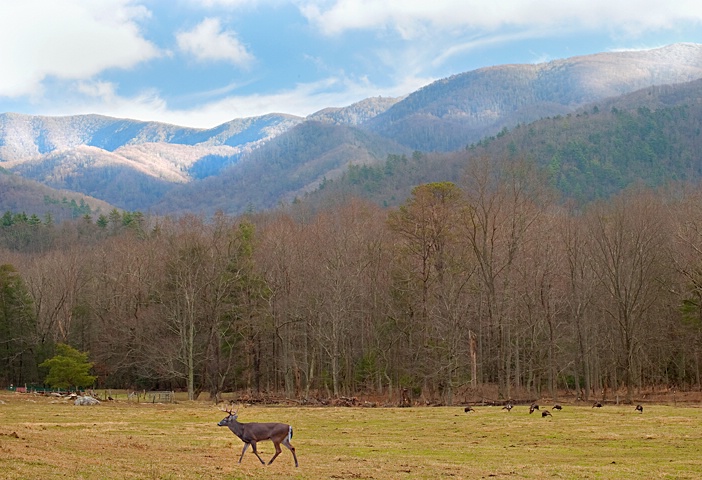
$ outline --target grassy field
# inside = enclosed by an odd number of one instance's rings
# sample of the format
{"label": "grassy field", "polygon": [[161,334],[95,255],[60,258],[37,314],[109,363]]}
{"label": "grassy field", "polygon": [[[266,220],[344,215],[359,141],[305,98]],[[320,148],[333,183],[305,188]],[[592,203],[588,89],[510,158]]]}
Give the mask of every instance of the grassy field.
{"label": "grassy field", "polygon": [[[125,399],[93,406],[76,406],[61,399],[0,392],[0,479],[203,479],[276,478],[320,479],[485,478],[697,479],[702,478],[702,409],[691,406],[646,405],[644,414],[635,413],[633,406],[606,406],[600,409],[569,404],[551,417],[529,415],[527,406],[517,406],[509,413],[497,407],[475,407],[476,412],[465,414],[462,407],[390,408],[334,408],[250,407],[239,410],[240,421],[278,421],[292,424],[300,467],[295,469],[291,453],[286,448],[271,466],[262,466],[249,449],[241,464],[237,463],[243,444],[227,429],[215,424],[225,416],[214,405],[202,402],[180,402],[176,404],[129,403]],[[261,455],[267,461],[275,450],[269,441],[258,444]]]}

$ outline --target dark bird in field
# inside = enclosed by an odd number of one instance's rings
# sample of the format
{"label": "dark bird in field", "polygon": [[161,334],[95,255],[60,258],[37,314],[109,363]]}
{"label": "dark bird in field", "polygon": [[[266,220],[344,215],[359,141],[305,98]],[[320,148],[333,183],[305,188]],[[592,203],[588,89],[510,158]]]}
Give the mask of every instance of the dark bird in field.
{"label": "dark bird in field", "polygon": [[466,406],[463,411],[467,413],[472,411],[472,412],[476,411],[470,406]]}
{"label": "dark bird in field", "polygon": [[539,405],[535,403],[533,403],[530,407],[529,412],[530,414],[534,412],[535,410],[539,410]]}
{"label": "dark bird in field", "polygon": [[602,403],[598,402],[595,402],[592,407],[593,408],[600,408],[602,407]]}
{"label": "dark bird in field", "polygon": [[552,416],[552,415],[548,410],[544,410],[543,412],[542,410],[542,417]]}
{"label": "dark bird in field", "polygon": [[635,408],[635,410],[641,413],[643,413],[643,406],[639,404]]}
{"label": "dark bird in field", "polygon": [[558,411],[562,410],[562,406],[559,404],[557,404],[553,406],[554,411],[555,410],[560,410]]}
{"label": "dark bird in field", "polygon": [[513,407],[513,405],[509,403],[502,407],[503,410],[507,410],[509,413]]}

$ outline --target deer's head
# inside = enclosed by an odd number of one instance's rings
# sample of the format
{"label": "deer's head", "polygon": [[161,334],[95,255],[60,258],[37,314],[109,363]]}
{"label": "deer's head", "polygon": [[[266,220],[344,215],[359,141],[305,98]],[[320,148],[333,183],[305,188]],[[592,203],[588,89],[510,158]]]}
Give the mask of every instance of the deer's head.
{"label": "deer's head", "polygon": [[218,426],[228,426],[236,421],[238,416],[238,410],[233,412],[230,408],[229,410],[223,409],[219,409],[228,414],[227,416],[218,423]]}

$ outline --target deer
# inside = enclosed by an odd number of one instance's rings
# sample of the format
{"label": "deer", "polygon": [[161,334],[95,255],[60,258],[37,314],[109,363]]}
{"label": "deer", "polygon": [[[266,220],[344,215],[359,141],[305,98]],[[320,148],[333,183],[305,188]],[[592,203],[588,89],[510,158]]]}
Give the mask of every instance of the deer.
{"label": "deer", "polygon": [[270,465],[282,451],[280,445],[281,443],[291,451],[295,462],[295,467],[298,467],[298,461],[296,456],[295,449],[289,442],[293,435],[293,430],[290,425],[281,423],[241,423],[237,421],[238,415],[238,410],[232,413],[232,410],[220,409],[229,415],[216,424],[219,426],[227,426],[238,437],[245,443],[238,463],[240,464],[247,449],[251,445],[253,452],[261,462],[265,465],[264,461],[257,452],[257,442],[265,440],[270,440],[273,442],[276,452],[267,464]]}

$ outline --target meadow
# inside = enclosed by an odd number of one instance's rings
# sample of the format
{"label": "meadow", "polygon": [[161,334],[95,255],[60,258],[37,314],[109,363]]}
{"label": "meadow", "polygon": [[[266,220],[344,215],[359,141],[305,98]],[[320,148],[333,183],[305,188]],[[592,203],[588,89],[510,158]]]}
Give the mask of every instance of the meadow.
{"label": "meadow", "polygon": [[[588,404],[563,404],[563,410],[543,419],[538,411],[530,416],[527,406],[516,406],[510,413],[497,407],[475,407],[475,412],[465,413],[462,407],[375,408],[252,406],[240,408],[239,421],[278,421],[292,424],[300,467],[295,469],[292,456],[286,448],[271,466],[261,465],[249,448],[241,464],[237,462],[244,444],[227,429],[216,425],[226,414],[208,402],[138,403],[120,399],[95,406],[76,406],[64,399],[0,392],[0,479],[214,479],[267,478],[318,479],[511,478],[622,479],[659,478],[682,479],[702,478],[702,410],[694,405],[645,405],[644,414],[636,413],[631,405],[606,405],[599,410]],[[274,452],[271,441],[259,442],[259,452],[266,462]]]}

